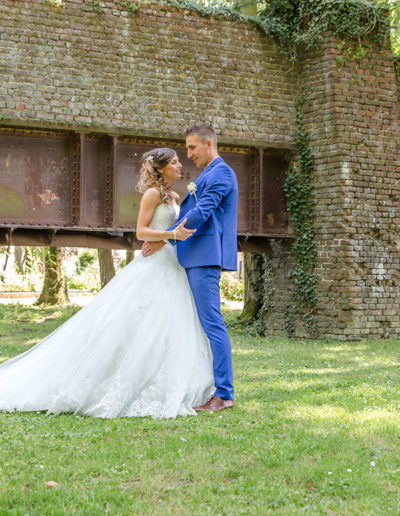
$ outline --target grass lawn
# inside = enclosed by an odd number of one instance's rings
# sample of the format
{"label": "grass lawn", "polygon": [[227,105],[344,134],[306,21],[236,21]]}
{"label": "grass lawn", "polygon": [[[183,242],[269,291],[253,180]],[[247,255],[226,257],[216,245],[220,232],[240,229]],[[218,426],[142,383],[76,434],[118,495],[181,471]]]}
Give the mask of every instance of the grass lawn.
{"label": "grass lawn", "polygon": [[[47,416],[43,413],[0,413],[0,515],[91,515],[170,514],[199,515],[278,514],[387,515],[400,513],[400,363],[400,341],[347,342],[298,340],[253,337],[233,328],[231,332],[234,358],[237,405],[233,410],[172,420],[124,419],[105,420],[71,415]],[[40,308],[0,304],[0,361],[19,353],[49,333],[74,312],[77,308]],[[47,481],[56,481],[59,487],[52,489],[44,486]],[[226,316],[232,320],[236,314],[231,312]]]}

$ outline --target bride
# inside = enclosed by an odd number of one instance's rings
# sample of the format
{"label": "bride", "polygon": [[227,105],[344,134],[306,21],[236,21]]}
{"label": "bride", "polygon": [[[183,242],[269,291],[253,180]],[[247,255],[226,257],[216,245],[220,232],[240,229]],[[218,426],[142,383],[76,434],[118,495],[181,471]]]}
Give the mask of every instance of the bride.
{"label": "bride", "polygon": [[[162,250],[146,259],[141,255],[128,265],[100,291],[93,300],[51,334],[31,349],[7,361],[0,365],[0,411],[47,411],[54,414],[73,413],[106,418],[125,416],[175,417],[179,415],[196,414],[192,407],[202,405],[214,391],[211,351],[208,340],[199,322],[194,301],[185,271],[176,258],[176,247],[166,244]],[[181,165],[174,150],[167,148],[158,148],[144,154],[138,189],[143,194],[137,225],[137,237],[141,240],[184,240],[191,237],[194,231],[184,228],[185,220],[173,231],[165,231],[177,220],[179,196],[171,188],[175,180],[180,177]]]}

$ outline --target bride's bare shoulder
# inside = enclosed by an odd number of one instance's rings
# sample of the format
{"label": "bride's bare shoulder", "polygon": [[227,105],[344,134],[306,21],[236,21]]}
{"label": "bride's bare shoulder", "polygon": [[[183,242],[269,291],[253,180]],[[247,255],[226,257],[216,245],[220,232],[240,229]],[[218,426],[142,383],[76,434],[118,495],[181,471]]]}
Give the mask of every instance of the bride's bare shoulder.
{"label": "bride's bare shoulder", "polygon": [[155,204],[157,205],[161,203],[162,199],[162,197],[160,191],[156,188],[148,188],[144,193],[142,197],[142,203],[151,204]]}

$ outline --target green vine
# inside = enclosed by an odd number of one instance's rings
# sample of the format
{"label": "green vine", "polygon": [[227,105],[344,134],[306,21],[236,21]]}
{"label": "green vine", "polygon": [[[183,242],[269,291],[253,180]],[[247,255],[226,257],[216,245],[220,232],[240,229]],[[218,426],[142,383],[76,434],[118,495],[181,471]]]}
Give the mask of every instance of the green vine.
{"label": "green vine", "polygon": [[51,4],[59,8],[63,7],[62,6],[62,0],[45,0],[46,3]]}
{"label": "green vine", "polygon": [[399,102],[400,104],[400,57],[397,57],[394,62],[395,67],[395,71],[397,82],[397,89]]}
{"label": "green vine", "polygon": [[96,12],[100,15],[104,13],[104,6],[100,1],[96,0],[92,0],[93,7]]}
{"label": "green vine", "polygon": [[[275,286],[273,266],[271,257],[269,255],[260,253],[252,253],[252,274],[249,270],[246,260],[244,261],[245,273],[246,277],[250,279],[250,284],[255,304],[255,318],[247,328],[247,333],[252,334],[263,335],[267,329],[266,324],[266,319],[270,312],[274,307],[274,300]],[[244,324],[248,325],[250,321],[244,320]]]}
{"label": "green vine", "polygon": [[291,249],[294,257],[295,267],[291,274],[291,278],[294,283],[294,304],[287,307],[285,315],[286,323],[286,330],[290,336],[294,334],[296,321],[300,313],[304,327],[310,335],[316,336],[318,332],[314,317],[317,300],[317,276],[314,272],[317,256],[317,243],[314,237],[314,222],[315,212],[313,190],[314,159],[309,144],[309,136],[304,125],[302,109],[304,101],[304,97],[297,101],[296,120],[296,135],[297,149],[296,163],[291,166],[284,186],[287,203],[287,209],[297,237]]}
{"label": "green vine", "polygon": [[394,62],[395,64],[395,70],[397,81],[399,81],[400,83],[400,57],[397,57]]}
{"label": "green vine", "polygon": [[370,39],[380,47],[384,46],[390,33],[390,20],[387,15],[388,5],[381,6],[366,0],[301,0],[272,0],[266,9],[259,14],[260,26],[278,42],[282,51],[291,61],[295,61],[303,50],[318,46],[322,41],[327,30],[331,29],[337,37],[357,41],[359,47],[358,54],[362,54],[365,42]]}
{"label": "green vine", "polygon": [[262,324],[262,334],[267,328],[265,324],[267,316],[269,315],[271,311],[274,307],[274,300],[275,288],[274,273],[273,269],[272,260],[270,256],[266,254],[263,255],[263,268],[262,283],[263,287],[262,296],[262,302],[261,307],[258,314],[258,319]]}
{"label": "green vine", "polygon": [[120,4],[128,10],[131,16],[135,16],[135,15],[139,9],[139,5],[134,2],[130,1],[122,0]]}
{"label": "green vine", "polygon": [[[128,10],[131,16],[135,15],[139,9],[139,5],[135,2],[126,0],[120,0],[121,5]],[[104,14],[104,10],[105,6],[100,0],[92,0],[92,5],[97,14],[101,15]],[[53,5],[60,8],[63,7],[63,0],[45,0],[46,3]]]}
{"label": "green vine", "polygon": [[264,291],[264,284],[258,280],[263,276],[263,269],[264,255],[260,253],[252,253],[252,265],[254,269],[254,275],[249,276],[250,272],[247,265],[246,261],[244,262],[245,266],[245,273],[250,279],[250,286],[258,305],[257,308],[257,314],[261,307]]}
{"label": "green vine", "polygon": [[296,323],[298,315],[298,309],[297,305],[291,306],[290,304],[286,304],[284,310],[285,330],[287,333],[289,337],[294,337],[296,332]]}
{"label": "green vine", "polygon": [[292,62],[296,61],[303,50],[318,46],[323,40],[325,32],[330,29],[341,39],[357,41],[359,48],[356,55],[361,55],[368,45],[367,40],[372,40],[380,47],[384,46],[390,33],[390,19],[387,14],[390,6],[386,2],[382,1],[381,5],[367,0],[274,0],[266,1],[267,7],[259,12],[257,16],[248,16],[240,12],[242,4],[240,0],[231,2],[231,7],[217,3],[209,2],[205,5],[194,0],[163,0],[166,5],[194,10],[204,17],[220,17],[229,18],[235,21],[245,21],[257,25],[268,37],[272,37],[278,44],[281,51]]}
{"label": "green vine", "polygon": [[227,18],[236,21],[246,21],[258,25],[258,17],[248,16],[241,13],[237,8],[224,5],[220,3],[209,3],[206,5],[195,0],[161,0],[161,3],[173,7],[187,9],[195,11],[204,17],[218,17]]}

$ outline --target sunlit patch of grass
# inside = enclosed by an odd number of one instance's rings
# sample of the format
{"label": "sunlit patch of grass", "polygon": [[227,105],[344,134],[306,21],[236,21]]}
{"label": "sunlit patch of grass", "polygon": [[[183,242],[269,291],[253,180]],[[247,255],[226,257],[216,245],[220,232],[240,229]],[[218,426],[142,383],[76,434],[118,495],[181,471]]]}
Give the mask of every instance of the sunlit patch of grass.
{"label": "sunlit patch of grass", "polygon": [[[308,514],[398,514],[400,510],[400,461],[398,451],[400,435],[400,345],[396,340],[346,343],[249,336],[239,328],[231,330],[233,351],[237,405],[234,409],[220,413],[158,421],[150,418],[105,420],[69,415],[54,416],[32,413],[0,414],[0,514],[115,514]],[[78,309],[73,307],[58,309],[9,306],[0,308],[0,360],[19,353],[48,334]],[[47,489],[44,484],[48,480],[58,481],[58,489]]]}
{"label": "sunlit patch of grass", "polygon": [[301,405],[297,404],[294,413],[291,407],[286,411],[286,417],[290,419],[295,419],[309,422],[316,425],[316,428],[327,425],[331,426],[340,425],[354,425],[354,428],[358,428],[361,423],[368,423],[368,429],[376,428],[390,424],[400,428],[400,414],[395,410],[390,410],[368,408],[365,410],[352,412],[340,407],[329,405],[323,405],[319,406],[311,405]]}
{"label": "sunlit patch of grass", "polygon": [[0,305],[0,362],[24,351],[31,346],[36,344],[45,336],[52,332],[72,315],[78,311],[80,307],[74,306],[69,306],[61,308],[31,306],[27,306],[18,304]]}

